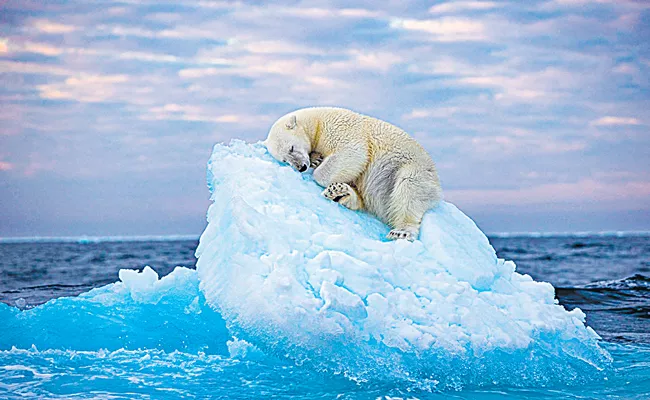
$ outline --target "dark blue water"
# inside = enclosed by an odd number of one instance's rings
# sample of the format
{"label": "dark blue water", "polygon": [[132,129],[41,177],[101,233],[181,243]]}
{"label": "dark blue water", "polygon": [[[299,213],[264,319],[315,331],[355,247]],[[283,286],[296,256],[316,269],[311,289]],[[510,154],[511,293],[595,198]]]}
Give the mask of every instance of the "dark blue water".
{"label": "dark blue water", "polygon": [[531,275],[534,279],[549,282],[556,288],[556,295],[562,304],[569,309],[580,307],[587,315],[588,325],[592,327],[606,340],[640,343],[650,343],[650,236],[611,237],[591,237],[509,238],[491,238],[491,242],[501,258],[511,259],[515,261],[519,272]]}
{"label": "dark blue water", "polygon": [[[589,325],[608,340],[650,343],[650,236],[631,236],[627,237],[563,237],[533,238],[527,237],[505,238],[494,237],[490,239],[500,258],[515,260],[519,272],[531,275],[534,279],[549,282],[555,287],[560,302],[570,309],[578,307],[587,313]],[[194,268],[196,260],[193,253],[199,241],[185,240],[181,241],[141,241],[80,243],[76,242],[54,243],[0,243],[0,301],[14,306],[19,299],[24,299],[24,307],[32,307],[58,297],[73,296],[116,281],[119,269],[141,269],[150,264],[162,277],[178,266]]]}
{"label": "dark blue water", "polygon": [[490,238],[499,256],[516,262],[518,271],[554,285],[558,299],[568,310],[579,306],[587,315],[587,323],[603,337],[603,347],[613,355],[613,368],[604,382],[565,387],[514,387],[468,388],[452,393],[432,393],[389,383],[356,383],[339,376],[329,376],[280,359],[272,359],[230,337],[221,317],[201,302],[195,275],[192,271],[176,270],[170,287],[157,287],[149,297],[137,298],[114,285],[120,269],[142,269],[149,264],[162,276],[169,274],[176,266],[195,267],[194,250],[199,242],[193,240],[157,241],[0,243],[0,301],[13,307],[0,306],[0,397],[114,397],[119,398],[240,397],[374,398],[388,396],[424,398],[434,396],[470,398],[532,397],[583,398],[645,398],[650,392],[650,236],[585,236],[581,237],[513,238]]}

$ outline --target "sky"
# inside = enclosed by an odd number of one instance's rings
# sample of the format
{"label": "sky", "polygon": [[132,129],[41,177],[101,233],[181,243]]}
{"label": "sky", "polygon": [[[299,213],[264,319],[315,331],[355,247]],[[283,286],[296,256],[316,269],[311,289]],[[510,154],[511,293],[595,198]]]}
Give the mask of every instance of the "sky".
{"label": "sky", "polygon": [[0,1],[0,236],[35,236],[201,234],[210,197],[205,181],[206,166],[213,144],[238,138],[253,142],[264,139],[272,122],[289,111],[308,106],[341,106],[389,121],[413,135],[436,160],[446,200],[456,204],[488,232],[650,230],[650,2],[627,0],[461,1],[446,2],[398,1],[223,2],[219,1],[8,1]]}

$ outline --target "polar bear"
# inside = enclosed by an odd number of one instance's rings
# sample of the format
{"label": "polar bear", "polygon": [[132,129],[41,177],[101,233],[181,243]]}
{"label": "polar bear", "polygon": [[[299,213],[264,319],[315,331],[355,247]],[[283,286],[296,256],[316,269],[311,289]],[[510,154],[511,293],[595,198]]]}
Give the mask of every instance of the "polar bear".
{"label": "polar bear", "polygon": [[392,124],[342,108],[325,107],[302,108],[285,115],[274,123],[264,143],[272,156],[279,161],[288,163],[300,172],[305,172],[311,165],[314,180],[324,188],[322,195],[352,210],[365,210],[377,217],[392,228],[387,239],[406,239],[412,241],[417,239],[422,219],[426,211],[436,205],[441,198],[442,193],[434,162],[424,148],[405,132]]}

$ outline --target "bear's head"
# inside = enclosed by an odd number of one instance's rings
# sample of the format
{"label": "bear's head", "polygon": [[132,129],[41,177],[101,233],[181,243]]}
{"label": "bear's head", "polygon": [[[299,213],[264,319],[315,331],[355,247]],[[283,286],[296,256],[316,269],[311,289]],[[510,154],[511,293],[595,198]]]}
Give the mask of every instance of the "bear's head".
{"label": "bear's head", "polygon": [[295,115],[286,115],[278,120],[271,128],[267,138],[264,142],[269,152],[276,160],[287,163],[300,172],[304,172],[309,168],[310,162],[311,142],[303,127],[300,126]]}

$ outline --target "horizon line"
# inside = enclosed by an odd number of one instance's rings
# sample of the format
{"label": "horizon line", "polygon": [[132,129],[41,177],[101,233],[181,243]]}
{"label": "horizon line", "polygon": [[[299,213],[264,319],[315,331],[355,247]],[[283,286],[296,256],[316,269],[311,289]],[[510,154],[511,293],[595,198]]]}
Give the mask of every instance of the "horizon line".
{"label": "horizon line", "polygon": [[198,240],[201,234],[178,234],[176,235],[103,235],[93,236],[89,235],[67,236],[27,236],[5,237],[0,237],[0,243],[31,243],[35,242],[46,243],[77,243],[84,244],[89,243],[112,242],[131,242],[156,241]]}
{"label": "horizon line", "polygon": [[[32,236],[0,237],[0,244],[7,243],[75,243],[84,244],[108,242],[131,242],[199,240],[201,234],[179,234],[177,235],[103,235],[93,236],[89,235],[67,236]],[[650,230],[641,230],[619,231],[607,230],[609,231],[577,231],[573,232],[567,231],[558,231],[552,232],[536,231],[494,232],[486,233],[487,238],[540,238],[563,237],[641,237],[650,236]]]}

